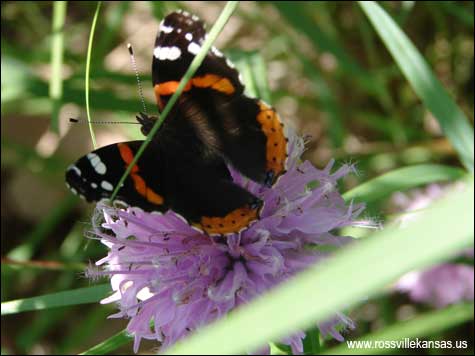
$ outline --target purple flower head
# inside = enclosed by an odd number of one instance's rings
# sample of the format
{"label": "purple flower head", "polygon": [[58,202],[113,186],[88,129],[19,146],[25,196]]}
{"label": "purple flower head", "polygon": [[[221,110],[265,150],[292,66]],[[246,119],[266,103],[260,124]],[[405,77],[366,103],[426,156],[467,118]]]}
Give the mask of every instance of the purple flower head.
{"label": "purple flower head", "polygon": [[[355,219],[364,210],[362,205],[346,205],[336,186],[337,180],[353,170],[352,165],[344,165],[332,173],[333,161],[322,170],[315,169],[310,162],[300,162],[304,144],[301,138],[291,134],[288,170],[272,188],[264,187],[249,180],[230,167],[234,181],[263,200],[264,204],[260,219],[240,233],[217,238],[211,238],[191,227],[182,217],[171,211],[164,214],[147,213],[136,208],[118,209],[99,203],[97,209],[98,213],[106,221],[94,232],[110,250],[107,256],[95,264],[103,266],[103,272],[90,271],[90,275],[110,275],[113,294],[101,303],[117,302],[121,311],[112,317],[125,317],[131,319],[126,330],[135,337],[134,349],[136,353],[141,339],[154,339],[162,343],[162,350],[202,326],[224,316],[229,312],[296,274],[300,271],[328,256],[328,252],[319,251],[318,246],[343,246],[352,238],[334,235],[333,230],[346,226],[363,223]],[[318,325],[321,332],[343,342],[343,336],[337,331],[336,326],[353,328],[353,322],[339,312],[332,318]],[[302,338],[306,335],[299,331],[281,341],[290,346],[295,354],[303,351]]]}
{"label": "purple flower head", "polygon": [[[408,273],[399,279],[395,285],[396,290],[408,293],[411,299],[417,302],[427,303],[439,308],[462,301],[474,301],[474,268],[472,260],[471,265],[460,263],[445,263],[437,265],[421,271],[413,271]],[[459,190],[464,187],[464,183],[459,183],[454,186],[443,186],[436,184],[432,184],[421,190],[415,190],[409,195],[401,193],[396,194],[393,201],[406,213],[398,219],[398,223],[403,227],[412,221],[417,219],[418,215],[435,201],[450,193],[453,190]],[[473,260],[473,248],[459,252],[460,257]]]}
{"label": "purple flower head", "polygon": [[402,291],[407,292],[413,301],[428,303],[439,308],[465,300],[470,301],[474,301],[474,267],[465,264],[445,263],[436,266],[423,271],[417,271],[411,272],[403,276],[397,283],[397,288]]}

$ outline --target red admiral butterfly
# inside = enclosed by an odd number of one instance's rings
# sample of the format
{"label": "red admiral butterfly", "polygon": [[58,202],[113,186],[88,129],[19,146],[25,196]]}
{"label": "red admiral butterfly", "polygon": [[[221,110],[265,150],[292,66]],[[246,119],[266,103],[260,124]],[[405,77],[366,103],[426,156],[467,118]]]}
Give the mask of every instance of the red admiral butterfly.
{"label": "red admiral butterfly", "polygon": [[[259,218],[262,201],[248,191],[234,183],[227,167],[228,162],[246,176],[269,187],[273,185],[286,168],[288,140],[285,136],[282,123],[275,110],[260,100],[244,95],[244,87],[238,72],[219,50],[213,47],[193,77],[188,83],[173,109],[126,179],[118,194],[117,199],[146,211],[161,212],[171,209],[182,215],[193,225],[211,235],[221,235],[240,231]],[[159,109],[163,108],[177,88],[180,80],[204,41],[206,34],[203,22],[195,16],[179,10],[170,14],[162,21],[155,43],[152,67],[153,86]],[[72,192],[81,195],[88,201],[96,201],[109,197],[143,141],[132,141],[113,144],[98,149],[81,158],[66,171],[66,181]],[[157,118],[141,114],[137,118],[143,134],[148,134]]]}

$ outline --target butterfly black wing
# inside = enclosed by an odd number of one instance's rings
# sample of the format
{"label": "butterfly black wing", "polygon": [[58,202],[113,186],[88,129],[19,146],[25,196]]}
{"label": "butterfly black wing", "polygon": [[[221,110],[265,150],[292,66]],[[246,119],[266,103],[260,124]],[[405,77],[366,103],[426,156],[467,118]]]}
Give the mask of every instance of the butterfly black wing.
{"label": "butterfly black wing", "polygon": [[[163,212],[171,208],[199,228],[212,235],[220,235],[238,231],[257,219],[260,205],[260,201],[251,194],[233,183],[229,171],[222,160],[199,160],[193,151],[187,151],[182,144],[159,145],[153,142],[145,150],[120,189],[117,198],[129,205],[153,212]],[[96,201],[110,197],[119,180],[135,156],[143,141],[133,141],[109,145],[98,149],[81,158],[66,171],[66,182],[73,193],[81,195],[88,201]]]}
{"label": "butterfly black wing", "polygon": [[[113,144],[97,149],[82,157],[74,164],[69,167],[66,172],[66,183],[72,192],[83,197],[88,201],[98,201],[104,198],[109,198],[129,164],[132,160],[142,141],[132,141],[121,143]],[[125,202],[129,205],[136,206],[148,211],[165,211],[168,207],[164,199],[164,188],[160,183],[159,172],[148,169],[147,164],[135,166],[119,191],[117,199]],[[151,158],[148,149],[141,158],[142,163]]]}
{"label": "butterfly black wing", "polygon": [[[256,181],[270,185],[285,171],[287,156],[287,141],[281,120],[273,109],[261,101],[244,95],[244,88],[238,72],[229,60],[214,47],[207,55],[192,79],[187,84],[173,112],[173,116],[164,125],[169,126],[186,126],[197,145],[204,145],[209,153],[225,157],[242,173]],[[203,44],[206,34],[203,22],[196,17],[183,12],[174,12],[166,17],[161,24],[155,45],[152,68],[153,84],[159,107],[163,108],[176,89],[180,80]]]}
{"label": "butterfly black wing", "polygon": [[[225,162],[229,161],[241,172],[256,181],[270,185],[284,172],[287,159],[287,142],[280,118],[273,109],[261,101],[244,95],[244,86],[232,64],[214,47],[208,54],[194,76],[189,82],[156,136],[140,158],[120,189],[117,198],[130,205],[139,207],[145,210],[162,212],[171,209],[181,214],[191,223],[212,235],[238,232],[258,218],[261,202],[253,195],[233,182]],[[184,12],[176,12],[167,16],[161,24],[154,50],[152,73],[155,94],[160,108],[164,107],[177,88],[180,80],[203,44],[206,35],[203,23],[197,18]],[[66,171],[66,180],[72,191],[92,201],[110,197],[115,186],[135,155],[142,141],[133,141],[110,145],[94,151],[80,159]],[[146,116],[138,117],[144,135],[149,132],[155,119]]]}

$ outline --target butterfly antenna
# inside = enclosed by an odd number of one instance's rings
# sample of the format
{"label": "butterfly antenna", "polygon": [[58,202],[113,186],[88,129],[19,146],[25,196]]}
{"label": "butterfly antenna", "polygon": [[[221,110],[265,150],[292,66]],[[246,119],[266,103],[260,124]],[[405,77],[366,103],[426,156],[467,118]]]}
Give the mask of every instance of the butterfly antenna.
{"label": "butterfly antenna", "polygon": [[[142,124],[138,122],[134,122],[116,121],[90,121],[90,123],[95,124]],[[72,123],[84,124],[88,124],[89,122],[86,120],[74,118],[69,118],[69,122]]]}
{"label": "butterfly antenna", "polygon": [[137,68],[135,57],[132,45],[128,42],[127,46],[130,56],[132,66],[135,73],[138,86],[139,95],[142,103],[143,109],[144,114],[148,114],[144,99],[142,87],[139,75]]}

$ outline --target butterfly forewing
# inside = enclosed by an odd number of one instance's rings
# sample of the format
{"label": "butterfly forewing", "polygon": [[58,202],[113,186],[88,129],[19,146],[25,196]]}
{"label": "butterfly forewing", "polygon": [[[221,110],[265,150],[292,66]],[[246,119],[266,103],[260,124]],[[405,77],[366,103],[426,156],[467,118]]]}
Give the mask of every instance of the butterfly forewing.
{"label": "butterfly forewing", "polygon": [[[229,60],[218,50],[214,48],[209,52],[193,77],[187,84],[171,120],[167,125],[188,126],[200,143],[208,147],[210,151],[220,155],[231,162],[243,174],[256,181],[270,185],[276,182],[278,176],[285,172],[287,157],[287,139],[279,117],[271,107],[257,99],[246,97],[243,92],[244,87],[240,80],[240,75]],[[176,12],[167,16],[162,22],[157,35],[153,58],[152,73],[155,93],[160,107],[164,106],[176,89],[180,80],[185,73],[203,42],[206,35],[203,22],[193,15],[182,12]],[[180,124],[179,119],[188,122]]]}

